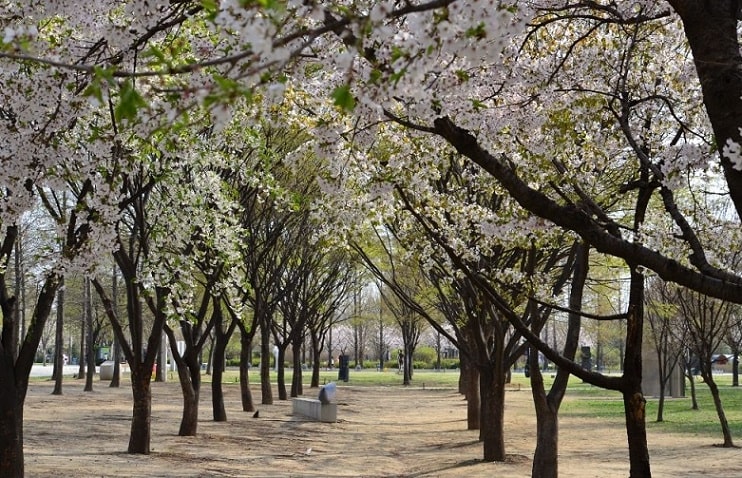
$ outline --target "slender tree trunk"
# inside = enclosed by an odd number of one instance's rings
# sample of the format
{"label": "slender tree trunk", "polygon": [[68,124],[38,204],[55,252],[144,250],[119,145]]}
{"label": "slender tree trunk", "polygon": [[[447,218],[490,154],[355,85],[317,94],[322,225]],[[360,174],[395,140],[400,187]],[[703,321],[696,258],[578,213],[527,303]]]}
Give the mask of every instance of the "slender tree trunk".
{"label": "slender tree trunk", "polygon": [[183,411],[178,436],[196,436],[198,428],[199,404],[201,382],[200,369],[200,365],[195,357],[188,357],[178,362],[178,370],[179,380],[183,396]]}
{"label": "slender tree trunk", "polygon": [[164,331],[169,340],[173,359],[177,365],[177,371],[183,397],[183,411],[178,436],[196,436],[198,427],[199,403],[201,382],[200,365],[197,354],[193,347],[191,324],[184,320],[181,324],[182,335],[186,338],[187,345],[182,357],[178,351],[176,338],[172,329],[166,325]]}
{"label": "slender tree trunk", "polygon": [[272,388],[270,378],[271,364],[270,335],[270,326],[268,317],[263,317],[261,324],[261,364],[260,373],[262,398],[261,403],[265,405],[269,405],[273,404]]}
{"label": "slender tree trunk", "polygon": [[85,375],[86,351],[86,325],[85,327],[86,320],[84,308],[87,306],[84,302],[83,307],[83,315],[80,321],[80,336],[79,359],[79,366],[77,375],[76,379],[82,379]]}
{"label": "slender tree trunk", "polygon": [[150,454],[151,426],[151,371],[141,364],[131,364],[131,378],[133,401],[133,408],[128,453],[133,454]]}
{"label": "slender tree trunk", "polygon": [[[114,362],[113,375],[109,387],[114,388],[120,388],[120,377],[121,369],[120,365],[121,359],[121,353],[119,340],[116,334],[114,334],[112,349],[112,358]],[[111,299],[113,311],[118,315],[118,276],[116,270],[116,265],[114,265],[112,271],[112,276]]]}
{"label": "slender tree trunk", "polygon": [[95,363],[95,350],[93,324],[92,309],[92,298],[90,284],[90,279],[86,278],[84,282],[84,293],[86,305],[84,309],[85,311],[85,318],[87,337],[86,344],[87,361],[86,382],[84,391],[93,391],[93,381],[95,373],[96,364]]}
{"label": "slender tree trunk", "polygon": [[732,387],[739,387],[739,351],[736,347],[733,354],[732,369]]}
{"label": "slender tree trunk", "polygon": [[321,366],[320,351],[320,339],[315,332],[311,332],[312,361],[312,373],[310,385],[310,388],[318,388],[319,386],[320,370]]}
{"label": "slender tree trunk", "polygon": [[205,372],[206,375],[212,375],[212,368],[214,360],[215,344],[215,338],[211,335],[209,340],[210,344],[208,356],[207,364]]}
{"label": "slender tree trunk", "polygon": [[646,401],[641,388],[642,370],[642,359],[641,354],[643,326],[643,300],[644,278],[637,268],[630,265],[631,273],[631,279],[629,303],[627,318],[626,344],[624,366],[624,387],[622,391],[624,402],[627,436],[629,449],[630,471],[630,478],[642,478],[651,476],[649,453],[647,444],[646,425]]}
{"label": "slender tree trunk", "polygon": [[481,413],[480,439],[483,443],[484,453],[484,461],[491,462],[495,461],[502,462],[506,459],[504,437],[504,376],[500,366],[485,366],[479,369],[480,379]]}
{"label": "slender tree trunk", "polygon": [[404,344],[403,370],[403,385],[410,385],[411,383],[412,353],[408,344]]}
{"label": "slender tree trunk", "polygon": [[687,376],[689,381],[691,398],[691,410],[698,410],[699,408],[697,398],[695,383],[695,379],[693,373],[692,367],[690,363],[688,363],[687,370]]}
{"label": "slender tree trunk", "polygon": [[114,335],[112,346],[112,359],[114,362],[113,371],[113,375],[111,381],[109,385],[110,388],[120,388],[120,377],[121,369],[120,365],[121,359],[121,353],[118,338]]}
{"label": "slender tree trunk", "polygon": [[281,345],[278,349],[278,356],[276,365],[277,375],[277,384],[278,390],[279,400],[287,400],[288,397],[285,380],[285,368],[283,365],[285,361],[285,353],[286,349]]}
{"label": "slender tree trunk", "polygon": [[242,409],[246,412],[251,412],[255,411],[254,403],[249,384],[249,369],[251,365],[252,357],[252,334],[249,334],[243,325],[240,325],[240,340],[241,344],[240,359],[240,368],[239,372]]}
{"label": "slender tree trunk", "polygon": [[[547,395],[543,377],[538,365],[538,350],[533,346],[528,353],[529,367],[531,371],[531,385],[537,419],[537,436],[532,469],[532,477],[557,478],[558,474],[558,457],[559,423],[558,414],[569,380],[570,373],[560,367],[557,371],[556,377]],[[584,288],[589,269],[589,256],[590,250],[587,244],[582,243],[578,245],[576,250],[572,282],[570,289],[569,306],[572,311],[582,311]],[[571,312],[568,317],[568,327],[563,352],[564,357],[573,361],[579,344],[581,324],[581,315],[577,312]]]}
{"label": "slender tree trunk", "polygon": [[290,396],[293,397],[297,397],[303,394],[302,373],[301,351],[302,337],[298,336],[293,340],[292,347],[293,368],[293,372]]}
{"label": "slender tree trunk", "polygon": [[63,378],[64,354],[63,356],[64,339],[63,335],[64,329],[64,289],[63,282],[57,293],[57,305],[56,318],[55,341],[55,354],[53,378],[55,383],[52,395],[62,395],[63,391]]}
{"label": "slender tree trunk", "polygon": [[719,393],[718,387],[713,378],[711,370],[704,372],[703,377],[711,393],[723,435],[723,442],[722,447],[727,448],[734,447],[731,431]]}
{"label": "slender tree trunk", "polygon": [[214,298],[213,322],[214,326],[213,328],[214,336],[212,356],[213,365],[212,370],[212,401],[213,417],[214,421],[220,422],[227,421],[222,382],[225,368],[225,354],[228,343],[233,333],[237,323],[237,319],[232,319],[226,330],[223,329],[224,321],[223,312],[220,299]]}
{"label": "slender tree trunk", "polygon": [[155,377],[154,381],[158,383],[166,382],[166,374],[167,350],[167,345],[166,340],[164,334],[159,346],[159,351],[156,357],[156,364]]}
{"label": "slender tree trunk", "polygon": [[665,397],[665,383],[661,380],[660,389],[660,393],[658,401],[658,407],[657,411],[656,422],[663,422],[664,418],[663,417],[664,413]]}

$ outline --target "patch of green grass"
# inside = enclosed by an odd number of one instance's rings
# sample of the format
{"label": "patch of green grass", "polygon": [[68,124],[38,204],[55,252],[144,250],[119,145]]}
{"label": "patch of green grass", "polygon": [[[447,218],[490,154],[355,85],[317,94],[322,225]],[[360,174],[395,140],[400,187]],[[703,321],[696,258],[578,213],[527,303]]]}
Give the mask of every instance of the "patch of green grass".
{"label": "patch of green grass", "polygon": [[[649,433],[655,432],[689,434],[721,439],[721,429],[710,391],[705,383],[696,381],[696,393],[699,409],[693,411],[689,385],[686,379],[686,398],[666,398],[662,422],[656,422],[659,401],[658,397],[647,397],[646,412],[646,425]],[[560,410],[560,416],[585,416],[624,421],[624,405],[621,393],[600,389],[571,379],[565,401]],[[742,387],[731,387],[731,376],[723,375],[714,378],[719,386],[721,399],[727,419],[730,425],[733,437],[742,437]]]}
{"label": "patch of green grass", "polygon": [[[355,386],[403,386],[403,376],[394,370],[377,371],[373,369],[350,370],[348,382],[338,382],[338,369],[332,370],[320,370],[319,384],[323,384],[331,382]],[[411,386],[415,387],[438,388],[458,388],[459,373],[457,370],[434,371],[430,370],[416,370],[413,374]],[[223,383],[227,384],[232,383],[239,383],[238,370],[229,368],[225,371]],[[251,383],[259,383],[259,369],[251,368],[249,374]],[[285,371],[285,382],[289,388],[294,374],[290,369]],[[302,373],[303,382],[308,385],[311,379],[311,371],[307,370]],[[271,381],[275,383],[277,379],[276,371],[271,371]],[[211,377],[204,375],[203,380],[207,382],[211,382]]]}

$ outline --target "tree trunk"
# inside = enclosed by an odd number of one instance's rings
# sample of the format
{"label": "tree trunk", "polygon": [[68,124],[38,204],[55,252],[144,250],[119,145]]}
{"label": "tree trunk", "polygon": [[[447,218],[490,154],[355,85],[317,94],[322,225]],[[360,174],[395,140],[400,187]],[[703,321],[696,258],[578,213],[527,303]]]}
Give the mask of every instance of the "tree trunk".
{"label": "tree trunk", "polygon": [[320,360],[319,339],[313,331],[311,334],[312,358],[312,373],[310,385],[310,388],[319,388],[319,374],[321,365]]}
{"label": "tree trunk", "polygon": [[735,348],[733,355],[732,368],[732,387],[739,387],[739,350]]}
{"label": "tree trunk", "polygon": [[[537,419],[537,443],[534,455],[532,467],[532,476],[542,478],[558,478],[558,408],[553,407],[548,400],[534,402]],[[542,375],[537,365],[532,373]]]}
{"label": "tree trunk", "polygon": [[[110,388],[120,388],[120,376],[121,370],[120,366],[121,358],[121,353],[119,340],[116,334],[114,334],[112,346],[112,358],[114,362],[113,374],[112,379],[109,385]],[[111,298],[111,305],[115,314],[118,314],[118,276],[116,272],[116,267],[114,264],[112,275]]]}
{"label": "tree trunk", "polygon": [[460,354],[459,363],[460,373],[458,383],[458,393],[465,395],[469,399],[467,391],[470,389],[469,381],[474,380],[478,383],[479,377],[475,375],[476,369],[471,362],[466,354]]}
{"label": "tree trunk", "polygon": [[285,380],[285,369],[283,365],[285,356],[285,348],[281,346],[278,349],[278,356],[276,365],[277,375],[277,383],[279,399],[284,401],[288,399],[288,397]]}
{"label": "tree trunk", "polygon": [[483,443],[484,453],[484,461],[492,462],[496,461],[501,462],[505,460],[504,425],[504,375],[501,370],[501,366],[485,366],[479,369],[480,379],[481,413],[480,439]]}
{"label": "tree trunk", "polygon": [[87,364],[86,377],[86,382],[84,390],[89,392],[93,391],[93,381],[96,369],[95,358],[95,350],[93,324],[92,309],[92,298],[90,284],[90,279],[86,278],[84,282],[84,289],[85,305],[84,309],[85,313],[85,326],[87,339],[86,340],[86,360]]}
{"label": "tree trunk", "polygon": [[692,367],[689,362],[687,369],[687,376],[689,381],[691,396],[691,404],[692,402],[691,410],[698,410],[699,408],[698,404],[694,377]]}
{"label": "tree trunk", "polygon": [[14,370],[13,363],[4,357],[1,372],[4,376],[0,382],[6,385],[0,389],[0,475],[9,478],[23,478],[24,472],[23,427],[23,411],[24,399],[19,398],[25,396],[25,391],[17,389],[10,372]]}
{"label": "tree trunk", "polygon": [[647,447],[645,417],[646,410],[645,409],[646,401],[640,387],[636,387],[633,389],[627,390],[623,394],[630,463],[630,478],[642,478],[651,476],[648,448]]}
{"label": "tree trunk", "polygon": [[739,93],[742,89],[742,60],[738,40],[738,23],[737,16],[739,9],[737,0],[700,1],[696,0],[670,0],[669,2],[682,19],[686,37],[691,48],[703,95],[704,102],[713,130],[730,195],[739,216],[742,217],[742,171],[737,170],[731,160],[723,154],[723,149],[727,142],[742,143],[739,126],[739,119],[742,115],[742,98]]}
{"label": "tree trunk", "polygon": [[178,373],[183,395],[183,410],[178,436],[196,436],[198,427],[200,388],[201,384],[200,371],[200,366],[197,360],[191,359],[187,365],[185,360],[178,364]]}
{"label": "tree trunk", "polygon": [[464,392],[467,402],[467,430],[480,430],[481,399],[480,401],[479,379],[478,371],[475,367],[467,366],[467,377],[464,383],[466,388]]}
{"label": "tree trunk", "polygon": [[[537,419],[537,428],[536,447],[532,467],[532,477],[557,478],[558,474],[558,453],[559,423],[558,412],[568,385],[569,377],[569,372],[562,368],[558,368],[556,377],[547,395],[543,377],[538,365],[538,350],[532,346],[528,355],[528,362],[532,375],[530,380]],[[570,288],[569,306],[572,311],[581,311],[582,307],[585,283],[588,275],[590,247],[583,243],[578,245],[575,257],[572,284]],[[568,328],[563,350],[563,357],[573,361],[579,344],[581,324],[581,315],[576,312],[570,312],[568,316]],[[544,325],[545,319],[540,321]]]}
{"label": "tree trunk", "polygon": [[131,364],[131,380],[133,400],[133,410],[128,453],[133,454],[150,454],[151,424],[151,371],[143,364]]}
{"label": "tree trunk", "polygon": [[290,396],[293,397],[297,397],[303,394],[302,374],[301,347],[302,337],[300,336],[295,338],[292,344],[293,372]]}
{"label": "tree trunk", "polygon": [[631,270],[630,291],[627,319],[626,345],[625,349],[623,395],[630,464],[630,478],[637,478],[650,477],[651,473],[646,431],[646,401],[641,388],[642,372],[642,358],[641,353],[642,345],[643,323],[644,277],[636,268],[629,265]]}
{"label": "tree trunk", "polygon": [[[85,316],[83,311],[83,316],[80,322],[80,336],[79,361],[79,365],[78,372],[76,378],[81,380],[85,375],[86,349],[86,327],[85,325],[86,321]],[[84,310],[85,305],[83,305]]]}
{"label": "tree trunk", "polygon": [[412,353],[408,344],[404,345],[403,369],[403,385],[410,385],[411,383]]}
{"label": "tree trunk", "polygon": [[261,390],[262,396],[261,403],[265,405],[269,405],[273,404],[272,388],[270,378],[271,361],[270,338],[270,329],[269,318],[263,317],[261,325],[261,357],[260,368]]}
{"label": "tree trunk", "polygon": [[665,395],[664,384],[661,384],[660,393],[658,401],[658,407],[657,411],[656,422],[664,422],[664,416]]}
{"label": "tree trunk", "polygon": [[227,421],[227,417],[224,402],[224,396],[222,384],[223,379],[225,352],[228,339],[225,334],[217,331],[215,342],[213,346],[214,350],[214,361],[212,371],[212,398],[213,420],[217,422],[222,422]]}
{"label": "tree trunk", "polygon": [[[61,282],[61,277],[54,274],[46,278],[38,296],[29,328],[22,346],[19,350],[17,358],[13,358],[12,345],[6,341],[10,339],[11,334],[0,336],[0,408],[0,476],[12,478],[22,478],[24,474],[23,431],[23,410],[30,372],[34,361],[34,356],[40,342],[44,325],[50,314],[51,307]],[[17,306],[16,298],[0,293],[0,307],[3,330],[18,326],[13,321],[14,316],[13,308]],[[11,234],[15,228],[11,225],[5,234]]]}
{"label": "tree trunk", "polygon": [[246,412],[251,412],[255,411],[254,403],[249,384],[249,369],[252,359],[252,335],[245,329],[244,325],[240,325],[240,341],[241,345],[240,358],[240,368],[239,373],[242,409]]}
{"label": "tree trunk", "polygon": [[[24,316],[25,308],[24,299],[25,281],[22,240],[22,235],[16,227],[17,233],[13,247],[14,249],[14,288],[15,306],[12,311],[12,327],[8,330],[3,330],[3,335],[7,334],[8,338],[6,342],[10,347],[10,355],[14,361],[17,359],[19,348],[19,339],[22,340],[25,334],[25,323]],[[20,305],[17,301],[21,299]]]}
{"label": "tree trunk", "polygon": [[120,388],[120,376],[121,370],[120,366],[121,358],[121,353],[119,345],[118,338],[114,335],[112,346],[112,360],[114,361],[113,374],[111,381],[109,385],[110,388]]}
{"label": "tree trunk", "polygon": [[702,375],[711,393],[723,435],[723,442],[722,447],[727,448],[734,447],[731,431],[719,393],[718,387],[713,378],[711,371],[709,370]]}
{"label": "tree trunk", "polygon": [[55,353],[53,377],[55,383],[52,395],[62,395],[63,391],[63,377],[64,357],[63,353],[64,339],[63,335],[64,329],[64,288],[60,287],[57,293],[56,329],[55,330]]}

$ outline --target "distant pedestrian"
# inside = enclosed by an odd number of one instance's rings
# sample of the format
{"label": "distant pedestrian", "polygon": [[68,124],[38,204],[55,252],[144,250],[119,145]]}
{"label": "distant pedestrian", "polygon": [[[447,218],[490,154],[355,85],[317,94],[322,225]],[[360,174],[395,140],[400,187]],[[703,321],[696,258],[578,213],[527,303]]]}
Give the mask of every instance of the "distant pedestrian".
{"label": "distant pedestrian", "polygon": [[404,353],[401,351],[400,350],[398,357],[398,372],[401,373],[403,372],[404,362]]}

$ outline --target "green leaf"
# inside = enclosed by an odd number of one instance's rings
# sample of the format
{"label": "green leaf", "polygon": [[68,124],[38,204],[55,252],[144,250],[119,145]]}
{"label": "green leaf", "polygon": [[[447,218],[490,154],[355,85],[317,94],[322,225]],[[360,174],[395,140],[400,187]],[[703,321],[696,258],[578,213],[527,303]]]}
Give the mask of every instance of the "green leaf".
{"label": "green leaf", "polygon": [[343,110],[349,112],[353,111],[355,104],[355,99],[350,91],[350,85],[346,84],[336,88],[332,93],[332,97],[334,101],[334,105],[337,106]]}
{"label": "green leaf", "polygon": [[119,100],[114,110],[115,118],[120,121],[124,119],[129,120],[133,119],[136,116],[139,109],[147,106],[147,103],[141,95],[136,91],[131,82],[127,81],[122,86],[119,96]]}
{"label": "green leaf", "polygon": [[485,25],[482,21],[475,27],[469,28],[466,32],[466,38],[474,38],[478,40],[486,39],[487,34]]}

